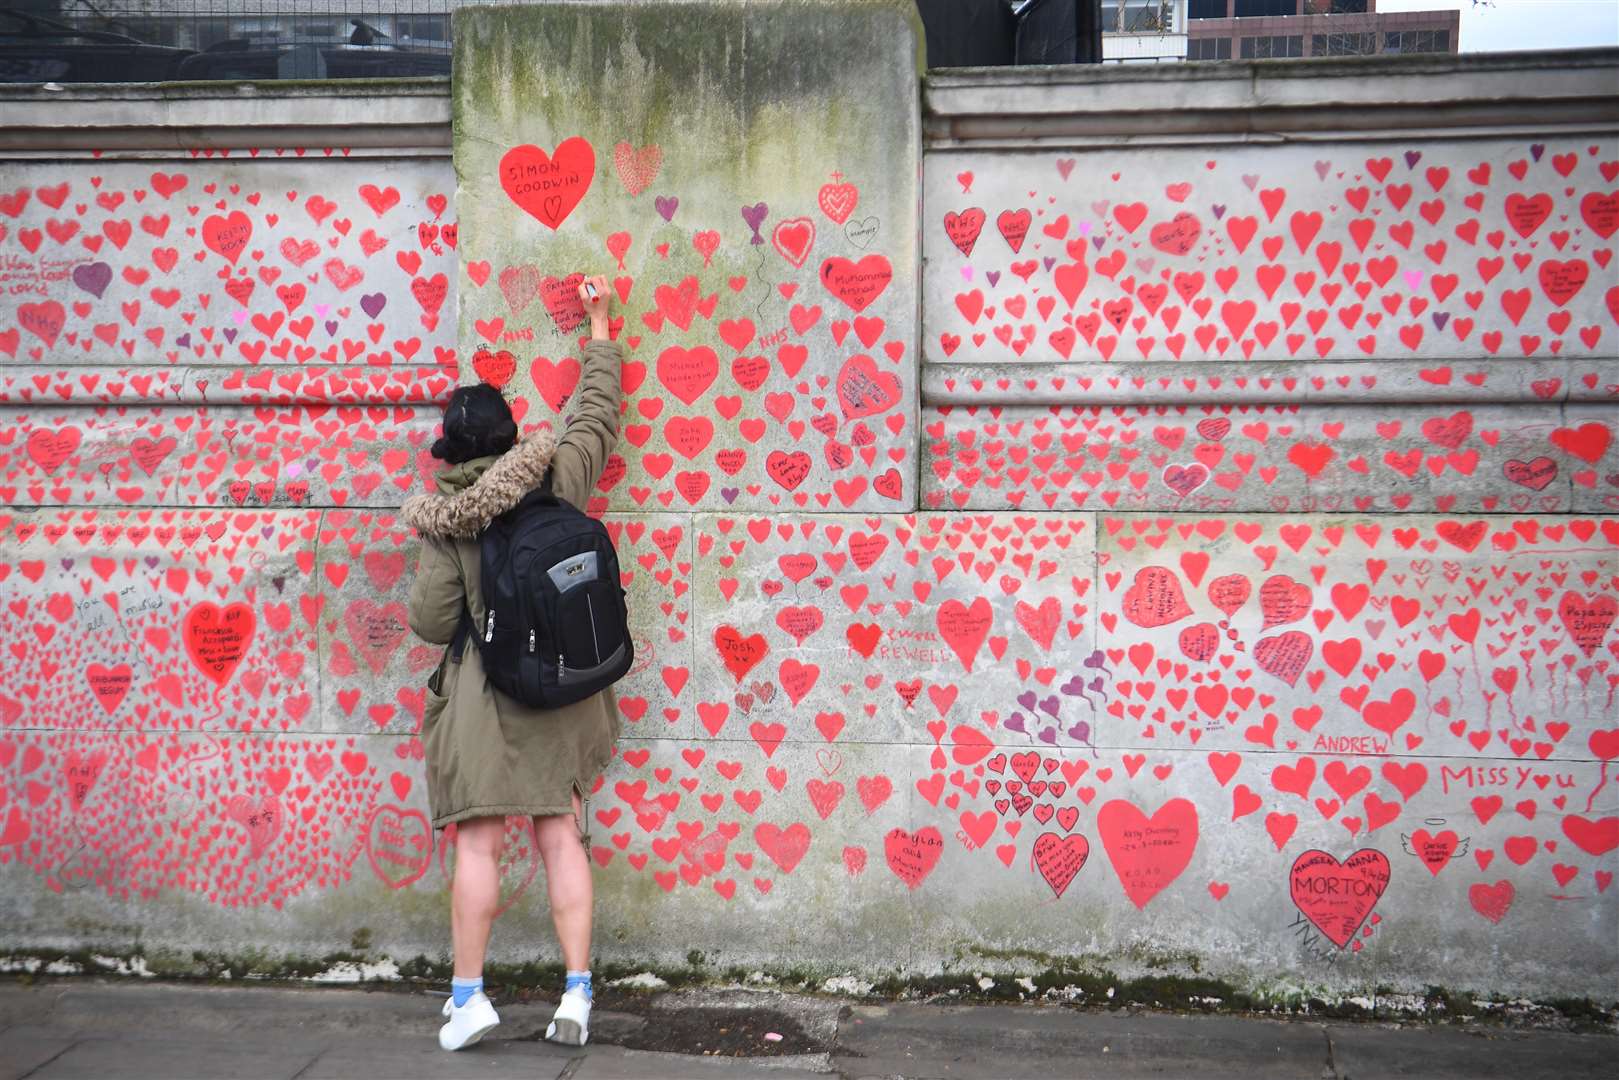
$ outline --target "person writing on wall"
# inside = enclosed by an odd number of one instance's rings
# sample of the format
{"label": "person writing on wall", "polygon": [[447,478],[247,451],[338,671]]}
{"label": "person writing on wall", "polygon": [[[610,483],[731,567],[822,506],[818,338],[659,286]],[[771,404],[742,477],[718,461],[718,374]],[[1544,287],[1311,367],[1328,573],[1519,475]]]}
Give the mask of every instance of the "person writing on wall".
{"label": "person writing on wall", "polygon": [[409,601],[410,629],[429,643],[449,645],[430,683],[422,728],[433,828],[456,827],[451,912],[454,976],[438,1040],[446,1051],[470,1047],[500,1022],[482,986],[482,969],[499,900],[499,866],[508,817],[530,817],[545,872],[551,912],[567,974],[561,1002],[545,1036],[554,1041],[581,1046],[587,1041],[592,995],[590,960],[593,908],[592,871],[585,846],[582,801],[610,760],[619,729],[616,699],[611,688],[559,709],[530,709],[491,686],[477,649],[453,644],[464,618],[482,627],[486,608],[480,586],[480,534],[490,522],[516,505],[549,474],[551,492],[583,509],[617,441],[621,404],[621,348],[610,336],[607,279],[598,276],[581,283],[580,295],[591,329],[569,422],[558,437],[546,428],[518,442],[516,422],[499,389],[483,384],[455,389],[431,453],[446,464],[436,475],[437,493],[413,497],[402,506],[402,518],[422,535],[421,555]]}

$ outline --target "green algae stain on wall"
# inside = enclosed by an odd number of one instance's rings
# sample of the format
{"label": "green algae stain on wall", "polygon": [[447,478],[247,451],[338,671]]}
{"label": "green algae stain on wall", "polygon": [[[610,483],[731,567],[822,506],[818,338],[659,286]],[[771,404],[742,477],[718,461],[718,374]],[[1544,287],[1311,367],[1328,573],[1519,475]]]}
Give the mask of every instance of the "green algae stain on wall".
{"label": "green algae stain on wall", "polygon": [[[915,13],[899,2],[715,2],[478,7],[457,11],[452,92],[460,233],[460,357],[463,381],[511,370],[508,393],[563,412],[577,330],[566,280],[573,273],[606,273],[612,280],[627,350],[626,391],[670,391],[664,403],[683,414],[709,414],[701,445],[650,436],[625,455],[628,484],[609,500],[612,509],[650,509],[651,481],[667,477],[665,448],[687,461],[681,497],[663,509],[816,508],[904,510],[914,505],[917,240],[914,227],[920,156]],[[894,416],[861,424],[829,394],[780,405],[812,382],[825,391],[858,351],[877,357],[892,380]],[[769,384],[711,378],[681,389],[662,380],[658,361],[677,335],[683,348],[714,351],[700,363],[726,373],[735,354],[778,350]],[[830,261],[845,283],[872,271],[880,285],[869,297],[819,279]],[[858,343],[847,331],[856,315],[881,329]],[[852,469],[861,456],[883,484],[869,484]],[[510,357],[479,365],[479,350]],[[805,425],[818,410],[823,415],[808,440]],[[877,463],[878,444],[899,449]],[[549,419],[541,409],[524,417],[530,423]]]}

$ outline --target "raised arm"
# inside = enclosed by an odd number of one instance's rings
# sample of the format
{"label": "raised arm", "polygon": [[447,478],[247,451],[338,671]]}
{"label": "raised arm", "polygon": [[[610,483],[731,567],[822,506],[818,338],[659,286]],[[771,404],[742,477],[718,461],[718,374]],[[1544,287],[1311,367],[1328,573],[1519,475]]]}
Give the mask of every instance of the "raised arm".
{"label": "raised arm", "polygon": [[582,299],[591,321],[592,338],[585,348],[579,383],[568,405],[571,416],[559,437],[552,461],[552,490],[560,497],[583,510],[606,465],[608,456],[616,445],[620,420],[622,350],[618,343],[609,339],[607,287],[606,278],[596,277],[581,285]]}

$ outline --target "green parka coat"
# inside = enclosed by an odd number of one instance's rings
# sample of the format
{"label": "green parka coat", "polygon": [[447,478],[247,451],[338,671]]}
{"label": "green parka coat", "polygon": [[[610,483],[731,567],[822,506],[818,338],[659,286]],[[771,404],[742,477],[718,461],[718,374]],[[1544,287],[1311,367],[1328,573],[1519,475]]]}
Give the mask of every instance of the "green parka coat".
{"label": "green parka coat", "polygon": [[[447,648],[438,673],[439,694],[429,688],[422,729],[433,827],[478,817],[571,814],[573,793],[584,797],[610,761],[620,725],[613,689],[557,710],[532,710],[491,687],[475,644],[468,643],[458,663]],[[515,505],[551,471],[554,494],[583,509],[616,443],[621,405],[621,348],[616,342],[592,341],[587,345],[570,417],[559,438],[543,429],[499,457],[483,457],[443,468],[435,479],[440,493],[412,497],[401,508],[402,519],[422,535],[422,547],[408,609],[410,629],[428,643],[450,644],[466,604],[478,626],[487,614],[481,590],[478,534],[492,520]]]}

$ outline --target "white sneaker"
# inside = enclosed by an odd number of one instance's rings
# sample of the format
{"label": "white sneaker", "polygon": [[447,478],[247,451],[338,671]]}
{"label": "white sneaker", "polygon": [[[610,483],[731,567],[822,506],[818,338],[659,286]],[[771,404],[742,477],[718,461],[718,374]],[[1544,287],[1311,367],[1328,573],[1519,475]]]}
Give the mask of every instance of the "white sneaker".
{"label": "white sneaker", "polygon": [[464,1006],[456,1007],[452,998],[446,1000],[441,1013],[448,1021],[441,1028],[439,1034],[439,1044],[446,1051],[460,1050],[477,1043],[482,1037],[499,1024],[499,1016],[484,992],[476,992]]}
{"label": "white sneaker", "polygon": [[588,1041],[589,1023],[592,1001],[582,990],[574,989],[564,993],[558,1008],[546,1031],[545,1039],[565,1045],[582,1046]]}

